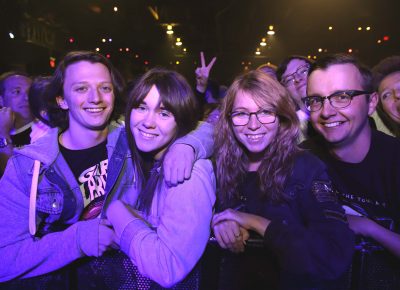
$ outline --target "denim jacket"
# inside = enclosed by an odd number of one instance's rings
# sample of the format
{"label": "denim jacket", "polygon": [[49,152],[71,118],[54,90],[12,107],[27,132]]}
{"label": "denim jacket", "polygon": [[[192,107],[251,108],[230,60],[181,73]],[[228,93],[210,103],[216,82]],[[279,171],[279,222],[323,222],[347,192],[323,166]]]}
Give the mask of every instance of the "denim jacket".
{"label": "denim jacket", "polygon": [[[35,143],[17,151],[9,161],[4,175],[0,181],[0,211],[2,215],[0,222],[0,256],[2,260],[0,267],[0,281],[5,281],[15,278],[36,276],[56,270],[85,255],[98,256],[98,226],[93,224],[99,223],[100,219],[85,221],[78,221],[84,208],[83,199],[79,186],[73,174],[59,150],[58,143],[58,129],[52,129],[47,135],[41,138]],[[123,126],[110,125],[107,146],[109,162],[106,189],[106,201],[103,210],[112,199],[120,198],[129,204],[135,197],[135,173]],[[39,160],[41,164],[37,193],[36,206],[36,222],[39,234],[33,238],[28,231],[29,211],[29,198],[32,179],[33,165],[35,160]]]}

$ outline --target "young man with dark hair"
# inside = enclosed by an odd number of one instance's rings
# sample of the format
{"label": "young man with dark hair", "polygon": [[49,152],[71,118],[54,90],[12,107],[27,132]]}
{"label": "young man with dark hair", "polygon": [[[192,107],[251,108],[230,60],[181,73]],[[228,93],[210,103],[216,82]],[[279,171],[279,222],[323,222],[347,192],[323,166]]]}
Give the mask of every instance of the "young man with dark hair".
{"label": "young man with dark hair", "polygon": [[[60,289],[71,287],[70,275],[74,265],[66,267],[76,260],[86,256],[98,257],[116,245],[114,232],[105,219],[105,211],[112,200],[118,199],[132,206],[135,199],[135,171],[123,126],[118,121],[119,117],[117,108],[122,96],[123,82],[119,74],[106,58],[94,52],[80,51],[69,53],[59,65],[49,86],[47,96],[50,103],[48,113],[51,122],[63,129],[54,128],[36,142],[16,152],[10,159],[3,177],[0,181],[0,211],[2,215],[0,222],[0,254],[2,261],[0,268],[0,282],[12,280],[10,286],[16,285],[17,289],[29,288],[36,283],[46,284],[49,289]],[[211,152],[212,139],[200,140],[195,134],[182,139],[172,146],[164,165],[164,178],[174,184],[181,182],[190,174],[194,156],[193,151],[201,158]],[[201,136],[212,136],[210,132]]]}
{"label": "young man with dark hair", "polygon": [[[368,118],[375,110],[378,100],[378,96],[372,89],[372,76],[370,71],[351,55],[337,54],[320,59],[311,67],[308,78],[307,97],[303,99],[305,106],[310,112],[310,119],[313,126],[320,135],[306,141],[303,145],[325,161],[328,166],[329,172],[341,194],[341,200],[348,215],[349,227],[360,237],[359,252],[363,261],[355,261],[352,272],[359,277],[353,276],[354,289],[400,289],[400,241],[399,228],[400,216],[399,212],[400,202],[400,140],[370,128]],[[384,284],[388,288],[382,288]]]}

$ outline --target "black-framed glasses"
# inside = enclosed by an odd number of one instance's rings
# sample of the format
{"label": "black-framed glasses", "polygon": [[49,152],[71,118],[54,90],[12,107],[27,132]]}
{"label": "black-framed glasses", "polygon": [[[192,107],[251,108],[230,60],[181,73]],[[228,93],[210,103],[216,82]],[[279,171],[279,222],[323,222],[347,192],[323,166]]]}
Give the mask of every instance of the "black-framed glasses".
{"label": "black-framed glasses", "polygon": [[328,100],[331,106],[338,109],[342,109],[345,108],[351,104],[352,99],[356,96],[362,95],[371,94],[371,92],[356,90],[348,90],[336,92],[328,96],[317,96],[319,95],[312,96],[308,96],[302,99],[303,103],[304,103],[307,110],[311,112],[315,112],[321,109],[325,100]]}
{"label": "black-framed glasses", "polygon": [[296,71],[289,75],[283,78],[281,82],[283,85],[287,87],[292,85],[295,83],[296,77],[304,77],[307,75],[310,68],[310,65],[308,64],[304,64],[296,69]]}
{"label": "black-framed glasses", "polygon": [[233,125],[238,126],[243,126],[248,124],[250,119],[251,115],[255,115],[257,119],[261,124],[265,124],[274,123],[276,119],[276,114],[273,112],[263,109],[260,110],[256,112],[236,111],[232,112],[230,115]]}

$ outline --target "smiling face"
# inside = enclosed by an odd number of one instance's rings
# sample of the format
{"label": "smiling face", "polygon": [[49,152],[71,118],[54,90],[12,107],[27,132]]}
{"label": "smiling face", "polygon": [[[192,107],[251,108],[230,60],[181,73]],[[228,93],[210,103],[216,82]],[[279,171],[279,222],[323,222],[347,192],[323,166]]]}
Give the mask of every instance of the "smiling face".
{"label": "smiling face", "polygon": [[59,104],[62,109],[68,110],[69,120],[69,126],[68,130],[77,133],[82,133],[82,136],[89,131],[105,131],[110,119],[114,106],[114,98],[113,87],[109,70],[106,66],[100,63],[93,63],[86,61],[80,61],[70,65],[66,68],[63,88],[64,96],[58,99]]}
{"label": "smiling face", "polygon": [[[342,148],[358,144],[363,146],[364,142],[369,142],[370,130],[368,120],[368,116],[374,112],[377,101],[376,94],[371,94],[369,100],[367,95],[363,95],[355,96],[347,108],[338,109],[331,106],[329,101],[325,100],[321,109],[315,112],[310,112],[310,119],[314,127],[325,139],[331,145]],[[355,66],[351,64],[337,64],[329,66],[326,70],[318,69],[312,72],[308,79],[308,96],[328,96],[336,92],[351,90],[363,90],[361,74]]]}
{"label": "smiling face", "polygon": [[159,93],[157,87],[153,84],[149,92],[138,107],[132,109],[130,117],[130,123],[131,131],[133,135],[135,144],[140,151],[152,154],[156,160],[160,159],[168,146],[175,137],[177,130],[177,126],[174,115],[166,109],[161,102]]}
{"label": "smiling face", "polygon": [[282,76],[282,80],[286,80],[284,79],[291,75],[294,77],[294,81],[286,85],[285,86],[289,92],[291,96],[296,102],[302,106],[301,98],[302,98],[306,96],[307,81],[307,74],[299,74],[297,73],[299,68],[307,65],[307,62],[301,59],[292,59],[288,64],[286,70]]}
{"label": "smiling face", "polygon": [[26,120],[31,120],[32,118],[30,109],[28,101],[28,94],[31,83],[31,81],[28,77],[20,75],[13,75],[4,80],[4,93],[2,97],[3,101],[3,105],[6,107],[10,107],[13,112],[18,116],[16,117]]}
{"label": "smiling face", "polygon": [[379,96],[381,104],[383,109],[386,113],[392,120],[398,124],[400,124],[400,71],[387,75],[381,82],[378,89]]}
{"label": "smiling face", "polygon": [[[279,127],[279,118],[277,117],[274,123],[267,124],[263,124],[259,122],[255,114],[252,114],[247,125],[240,126],[236,126],[232,124],[233,132],[239,142],[247,149],[247,153],[252,161],[261,161],[264,152],[277,134]],[[261,109],[271,109],[269,108],[263,108],[256,104],[251,95],[241,89],[236,95],[232,110],[232,112],[238,112],[253,113],[257,112]]]}

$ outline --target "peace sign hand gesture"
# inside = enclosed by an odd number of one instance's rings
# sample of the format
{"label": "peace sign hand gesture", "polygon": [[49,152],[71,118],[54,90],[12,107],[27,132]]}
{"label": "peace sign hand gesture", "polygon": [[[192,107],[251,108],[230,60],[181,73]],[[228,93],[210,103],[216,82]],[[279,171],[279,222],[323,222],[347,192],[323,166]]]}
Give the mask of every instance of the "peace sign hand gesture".
{"label": "peace sign hand gesture", "polygon": [[201,66],[196,68],[195,72],[196,78],[196,88],[199,92],[203,93],[206,91],[208,82],[209,74],[213,66],[217,59],[218,58],[214,57],[213,58],[207,66],[206,64],[204,54],[203,52],[200,52],[201,64]]}

